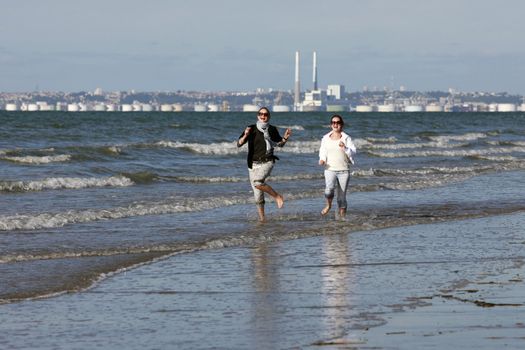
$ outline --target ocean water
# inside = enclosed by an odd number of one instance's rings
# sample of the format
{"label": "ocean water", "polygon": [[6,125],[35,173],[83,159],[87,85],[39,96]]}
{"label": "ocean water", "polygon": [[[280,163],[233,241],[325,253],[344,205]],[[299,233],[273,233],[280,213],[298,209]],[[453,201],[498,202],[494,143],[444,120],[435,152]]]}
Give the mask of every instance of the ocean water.
{"label": "ocean water", "polygon": [[[12,113],[0,111],[0,302],[5,303],[86,289],[108,276],[172,255],[197,251],[201,254],[223,247],[243,247],[316,236],[331,236],[344,233],[485,217],[522,212],[525,208],[525,115],[520,113],[369,113],[345,115],[346,130],[353,138],[358,150],[350,184],[349,215],[343,221],[333,215],[323,218],[318,214],[324,205],[322,168],[316,164],[321,136],[328,131],[329,113],[274,113],[270,122],[282,131],[289,126],[293,133],[288,145],[276,152],[279,158],[269,183],[285,197],[285,207],[278,211],[271,199],[267,200],[268,223],[258,224],[246,167],[246,146],[238,149],[235,143],[245,126],[256,121],[255,113],[64,113],[58,112]],[[409,246],[402,254],[412,254]]]}

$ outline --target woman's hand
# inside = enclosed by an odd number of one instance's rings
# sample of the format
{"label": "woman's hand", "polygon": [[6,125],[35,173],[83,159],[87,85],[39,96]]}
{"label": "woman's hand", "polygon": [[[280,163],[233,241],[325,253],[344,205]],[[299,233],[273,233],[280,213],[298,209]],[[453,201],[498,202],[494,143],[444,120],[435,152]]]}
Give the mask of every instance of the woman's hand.
{"label": "woman's hand", "polygon": [[292,132],[290,128],[287,128],[284,135],[284,139],[288,139],[291,136]]}
{"label": "woman's hand", "polygon": [[324,160],[320,159],[319,161],[319,165],[323,166],[323,164],[324,166],[326,162]]}

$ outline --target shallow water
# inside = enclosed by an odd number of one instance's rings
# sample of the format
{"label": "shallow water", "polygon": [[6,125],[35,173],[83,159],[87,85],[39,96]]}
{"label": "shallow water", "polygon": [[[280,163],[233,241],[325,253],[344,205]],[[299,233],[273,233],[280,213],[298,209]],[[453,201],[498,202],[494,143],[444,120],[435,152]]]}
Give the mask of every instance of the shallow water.
{"label": "shallow water", "polygon": [[525,206],[523,185],[525,118],[521,113],[493,114],[406,114],[396,113],[347,115],[347,130],[358,147],[349,193],[350,213],[346,221],[319,217],[323,187],[322,169],[317,164],[317,152],[330,115],[325,113],[294,113],[274,114],[271,122],[280,128],[292,127],[293,135],[288,144],[278,152],[279,158],[269,182],[286,197],[285,209],[279,210],[268,200],[269,224],[258,225],[245,163],[246,149],[235,147],[235,141],[246,125],[254,122],[255,115],[243,113],[16,113],[0,112],[1,131],[0,148],[0,300],[6,302],[84,289],[107,274],[174,253],[243,246],[315,236],[520,212]]}
{"label": "shallow water", "polygon": [[[323,344],[340,344],[366,349],[368,344],[386,348],[414,348],[452,343],[429,337],[414,323],[407,322],[411,327],[402,329],[413,336],[405,342],[397,343],[384,335],[376,338],[372,332],[395,317],[397,313],[421,308],[422,312],[432,303],[441,304],[440,295],[465,295],[462,291],[477,283],[477,289],[483,290],[482,282],[492,282],[506,271],[522,268],[525,257],[523,253],[525,213],[376,230],[326,235],[301,239],[181,254],[113,276],[90,290],[54,298],[0,305],[0,345],[12,349],[37,348],[130,348],[226,349],[313,348]],[[468,349],[503,346],[519,348],[520,329],[504,331],[517,339],[489,340],[483,338],[469,339],[471,320],[454,318],[439,322],[440,329],[454,329],[455,339]],[[475,317],[475,325],[490,325],[492,313],[485,314],[452,305],[456,310]],[[506,314],[513,319],[519,318],[520,309],[514,309]],[[493,334],[488,327],[484,336],[503,334],[496,329]],[[441,312],[452,312],[445,308]]]}

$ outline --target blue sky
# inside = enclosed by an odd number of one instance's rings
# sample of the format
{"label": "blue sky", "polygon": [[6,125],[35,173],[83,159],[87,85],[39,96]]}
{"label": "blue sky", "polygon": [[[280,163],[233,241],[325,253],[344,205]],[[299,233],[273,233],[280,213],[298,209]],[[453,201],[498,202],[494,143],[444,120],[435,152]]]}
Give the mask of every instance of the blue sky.
{"label": "blue sky", "polygon": [[98,87],[106,91],[135,89],[139,91],[214,90],[240,91],[258,88],[293,89],[295,50],[301,51],[301,84],[303,89],[311,88],[312,51],[317,50],[320,87],[325,88],[327,84],[344,84],[349,91],[361,90],[363,86],[382,88],[404,86],[408,89],[426,91],[453,88],[464,91],[504,91],[525,95],[525,0],[326,0],[320,1],[300,0],[142,0],[1,0],[2,20],[0,24],[0,91],[32,91],[37,87],[42,90],[69,91],[93,90]]}

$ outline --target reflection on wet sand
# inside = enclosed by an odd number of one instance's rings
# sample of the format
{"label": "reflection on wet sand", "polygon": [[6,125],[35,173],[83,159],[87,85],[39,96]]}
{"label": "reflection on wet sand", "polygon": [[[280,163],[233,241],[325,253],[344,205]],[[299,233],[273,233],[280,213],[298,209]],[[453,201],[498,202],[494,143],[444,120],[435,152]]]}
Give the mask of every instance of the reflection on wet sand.
{"label": "reflection on wet sand", "polygon": [[348,327],[346,318],[351,314],[347,311],[351,308],[350,299],[351,288],[354,283],[350,263],[350,257],[348,235],[332,235],[323,237],[323,247],[322,251],[324,264],[321,273],[321,280],[323,303],[325,307],[325,314],[324,321],[326,325],[326,338],[331,339],[343,337],[346,332]]}
{"label": "reflection on wet sand", "polygon": [[[275,270],[279,263],[275,261],[270,262],[270,248],[266,245],[261,245],[252,249],[251,256],[254,296],[251,304],[253,308],[251,319],[252,331],[255,336],[254,345],[260,348],[276,348],[279,341],[276,336],[281,334],[278,330],[276,319],[278,309],[277,305],[279,296],[279,281]],[[275,255],[271,258],[276,259]]]}

